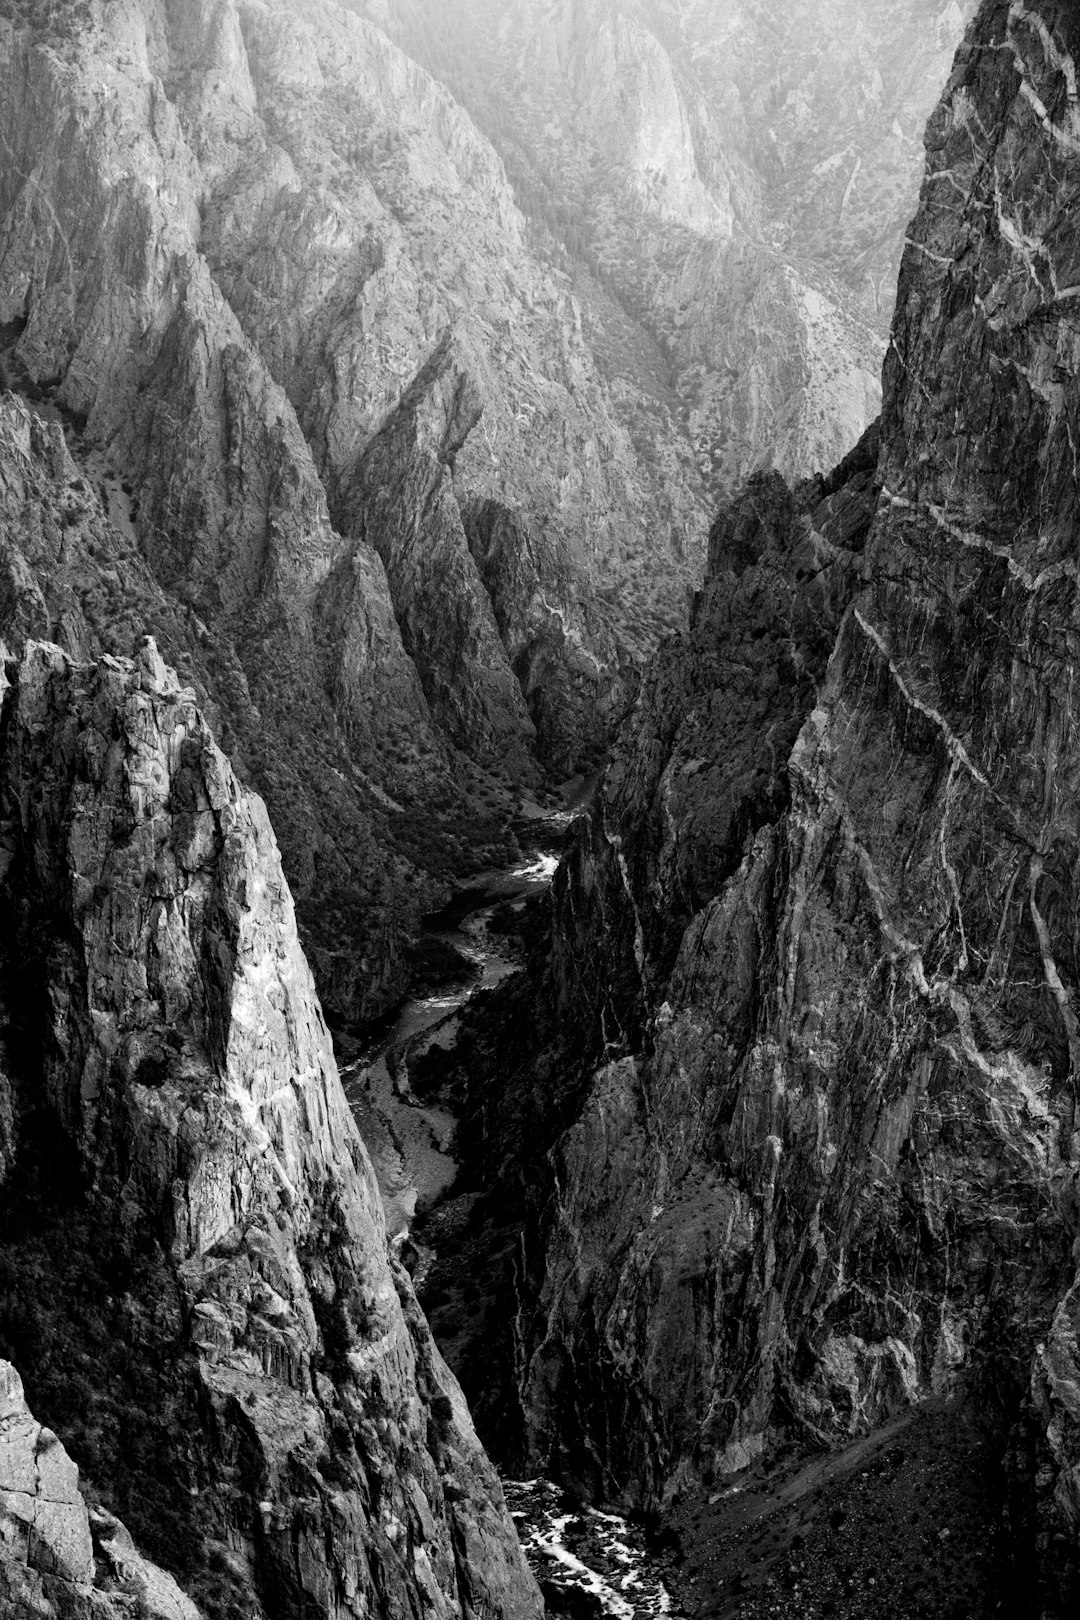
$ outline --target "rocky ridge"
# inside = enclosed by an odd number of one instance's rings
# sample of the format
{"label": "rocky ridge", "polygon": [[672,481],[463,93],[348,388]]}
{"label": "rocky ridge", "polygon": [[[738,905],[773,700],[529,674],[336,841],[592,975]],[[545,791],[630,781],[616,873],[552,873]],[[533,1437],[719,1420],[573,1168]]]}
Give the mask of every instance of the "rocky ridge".
{"label": "rocky ridge", "polygon": [[671,972],[685,927],[737,869],[748,834],[779,816],[791,799],[787,760],[817,693],[844,613],[866,570],[862,554],[880,487],[877,471],[880,434],[876,423],[828,480],[808,480],[793,492],[777,472],[757,474],[712,525],[706,583],[695,599],[688,635],[666,643],[647,669],[637,704],[619,737],[599,790],[591,825],[559,873],[555,888],[554,975],[563,995],[562,1018],[587,1030],[602,1030],[611,1044],[635,1043]]}
{"label": "rocky ridge", "polygon": [[[132,1565],[114,1509],[208,1616],[416,1614],[520,1617],[542,1612],[493,1473],[478,1444],[461,1393],[434,1346],[407,1276],[388,1247],[377,1186],[341,1087],[264,804],[238,782],[193,700],[147,639],[137,659],[77,662],[53,643],[30,642],[19,661],[6,657],[0,739],[3,821],[0,1115],[0,1343],[28,1381],[31,1400],[90,1479],[98,1526]],[[65,1487],[25,1550],[20,1502],[4,1495],[3,1580],[44,1581],[45,1614],[129,1613],[119,1598],[75,1600],[93,1575],[85,1518],[64,1453],[48,1439],[50,1466]],[[150,1594],[150,1612],[186,1620],[195,1610],[176,1594],[165,1608]],[[6,1416],[27,1427],[12,1374]],[[62,1508],[66,1531],[44,1534]]]}
{"label": "rocky ridge", "polygon": [[[64,428],[56,408],[11,394],[0,396],[0,546],[3,586],[0,596],[0,628],[13,650],[33,638],[50,638],[83,662],[102,652],[125,656],[149,630],[194,689],[219,738],[243,773],[265,784],[298,889],[321,918],[309,915],[306,941],[331,1004],[344,1013],[375,1010],[396,993],[408,969],[402,940],[438,888],[416,871],[426,838],[437,847],[462,810],[435,728],[408,726],[406,717],[426,706],[417,672],[403,652],[378,558],[354,552],[340,598],[355,608],[345,621],[328,614],[350,701],[366,701],[361,747],[380,746],[403,732],[434,771],[433,786],[446,808],[444,822],[416,822],[369,777],[334,727],[319,737],[319,722],[328,720],[328,703],[320,701],[318,680],[311,691],[293,690],[290,703],[257,702],[233,641],[162,586],[143,555],[130,515],[131,500],[120,478],[108,473],[80,435]],[[502,847],[494,816],[486,829],[495,849]],[[348,705],[341,699],[342,731],[348,726]]]}
{"label": "rocky ridge", "polygon": [[[790,490],[778,478],[757,478],[717,523],[692,630],[651,668],[598,800],[598,814],[558,882],[543,1058],[491,1036],[500,1096],[534,1096],[532,1185],[500,1239],[512,1258],[501,1303],[524,1454],[600,1497],[662,1507],[684,1493],[728,1489],[786,1439],[839,1448],[927,1399],[974,1397],[1010,1483],[1008,1542],[1039,1567],[1026,1595],[1045,1615],[1072,1613],[1080,1576],[1077,1041],[1075,733],[1071,690],[1077,628],[1075,545],[1077,17],[1070,5],[986,0],[927,132],[927,178],[903,263],[878,447],[869,439],[835,476]],[[485,1128],[489,1170],[517,1154],[476,1063],[473,1109]]]}

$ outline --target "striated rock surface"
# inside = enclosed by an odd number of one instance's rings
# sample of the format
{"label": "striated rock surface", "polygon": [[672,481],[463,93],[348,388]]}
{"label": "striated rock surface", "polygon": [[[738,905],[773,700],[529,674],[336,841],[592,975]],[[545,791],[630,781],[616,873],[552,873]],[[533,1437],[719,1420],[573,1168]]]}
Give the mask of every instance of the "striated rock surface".
{"label": "striated rock surface", "polygon": [[507,1038],[496,1088],[473,1082],[492,1165],[509,1152],[496,1097],[546,1093],[536,1079],[562,1075],[535,1123],[531,1186],[515,1205],[525,1244],[513,1260],[509,1324],[525,1454],[602,1496],[662,1506],[683,1490],[726,1488],[787,1437],[840,1447],[931,1397],[974,1396],[1011,1483],[1009,1535],[1019,1557],[1039,1560],[1030,1600],[1046,1615],[1073,1613],[1079,1581],[1077,1259],[1080,1254],[1076,774],[1076,362],[1077,12],[1056,0],[986,0],[927,132],[927,177],[903,265],[878,449],[868,440],[833,479],[790,494],[778,479],[758,478],[717,524],[693,630],[656,660],[601,793],[598,813],[559,881],[546,1054],[539,1062]]}
{"label": "striated rock surface", "polygon": [[489,599],[469,547],[453,487],[453,461],[483,412],[480,394],[449,337],[441,343],[386,424],[368,446],[342,492],[343,528],[374,549],[384,564],[403,644],[419,671],[431,711],[454,742],[484,763],[498,765],[517,753],[517,775],[528,775],[528,745],[535,734]]}
{"label": "striated rock surface", "polygon": [[[894,251],[914,172],[909,138],[965,16],[878,0],[866,18],[845,0],[805,0],[775,25],[758,0],[725,10],[678,4],[512,6],[494,0],[337,6],[328,0],[64,0],[48,7],[0,2],[0,381],[64,422],[79,471],[93,488],[105,477],[115,555],[139,554],[172,618],[197,628],[165,650],[191,656],[212,723],[271,809],[320,989],[335,1017],[369,1019],[402,994],[408,977],[403,944],[456,877],[513,853],[507,823],[521,783],[595,765],[632,700],[641,660],[685,620],[690,592],[700,581],[710,499],[763,459],[799,473],[830,462],[876,412],[882,255]],[[448,353],[469,408],[449,459],[409,424]],[[806,220],[807,197],[837,211],[844,248],[835,264]],[[825,150],[838,79],[856,84],[838,153]],[[131,654],[132,636],[95,641],[95,649]]]}
{"label": "striated rock surface", "polygon": [[[0,741],[3,796],[0,993],[5,1164],[0,1194],[0,1343],[26,1376],[34,1411],[47,1418],[102,1497],[209,1616],[369,1615],[526,1616],[541,1612],[493,1472],[477,1443],[461,1393],[434,1346],[406,1274],[389,1251],[376,1182],[344,1097],[264,804],[239,784],[193,700],[148,639],[136,660],[75,661],[52,643],[30,642],[20,662],[6,661]],[[63,1451],[49,1451],[67,1494],[37,1491],[64,1520],[28,1568],[81,1585],[92,1575],[86,1519]],[[116,1520],[101,1519],[104,1553],[138,1587],[138,1562]],[[16,1525],[28,1516],[5,1495]]]}
{"label": "striated rock surface", "polygon": [[[194,687],[204,712],[244,775],[265,785],[294,879],[305,899],[306,939],[328,997],[338,1012],[369,1014],[396,993],[404,979],[401,941],[438,888],[418,868],[446,862],[447,822],[461,812],[442,742],[428,713],[416,668],[404,653],[380,561],[373,553],[353,556],[332,600],[316,597],[315,622],[323,647],[310,646],[311,689],[287,688],[288,646],[278,642],[280,661],[269,668],[281,701],[254,690],[230,637],[161,585],[142,554],[131,516],[132,497],[75,433],[66,438],[55,409],[39,401],[40,416],[15,394],[0,397],[0,628],[13,650],[32,637],[51,638],[79,660],[103,651],[125,656],[149,630]],[[404,784],[427,781],[445,793],[445,816],[419,821],[364,771],[373,748]],[[410,745],[399,766],[387,741],[405,737]],[[329,725],[331,693],[341,720]],[[499,848],[497,828],[489,819],[486,833]],[[359,709],[359,727],[349,726],[352,709]]]}
{"label": "striated rock surface", "polygon": [[758,474],[713,524],[706,584],[695,600],[689,634],[666,642],[647,670],[639,699],[618,740],[588,826],[555,881],[554,972],[566,1021],[602,1033],[605,1044],[634,1041],[666,984],[686,926],[739,866],[747,835],[777,818],[791,799],[787,759],[815,698],[842,616],[864,572],[862,553],[878,493],[876,424],[829,480],[809,480],[793,493],[777,472]]}
{"label": "striated rock surface", "polygon": [[[536,728],[540,755],[563,773],[602,757],[635,692],[640,669],[606,622],[603,604],[577,603],[573,612],[575,566],[567,546],[557,545],[497,499],[467,502],[462,511],[470,549],[485,586],[502,640]],[[576,753],[567,746],[570,736],[579,740]]]}
{"label": "striated rock surface", "polygon": [[[593,1370],[604,1363],[590,1346],[581,1411],[553,1407],[550,1388],[565,1370],[559,1336],[570,1323],[552,1329],[524,1388],[516,1386],[525,1346],[544,1333],[549,1302],[536,1298],[550,1242],[552,1168],[562,1185],[558,1140],[588,1103],[596,1062],[640,1047],[667,984],[685,926],[738,869],[745,837],[780,814],[790,799],[786,758],[814,699],[838,623],[864,571],[862,549],[878,495],[876,427],[828,480],[807,481],[794,495],[777,473],[762,473],[716,521],[709,544],[712,565],[687,638],[667,643],[653,661],[594,805],[555,877],[548,955],[526,978],[504,986],[489,1013],[475,1016],[454,1060],[465,1111],[458,1137],[484,1195],[462,1234],[450,1220],[433,1241],[441,1256],[424,1283],[423,1300],[488,1440],[515,1470],[533,1467],[540,1433],[545,1464],[597,1490],[611,1489],[592,1472],[590,1408]],[[603,1273],[610,1257],[570,1204],[562,1230],[575,1280],[586,1284]],[[618,1220],[618,1197],[608,1202],[610,1164],[620,1159],[618,1112],[611,1116],[600,1104],[612,1132],[585,1173],[611,1219]],[[604,1425],[609,1418],[599,1400],[592,1413]],[[462,1302],[461,1273],[474,1279]]]}

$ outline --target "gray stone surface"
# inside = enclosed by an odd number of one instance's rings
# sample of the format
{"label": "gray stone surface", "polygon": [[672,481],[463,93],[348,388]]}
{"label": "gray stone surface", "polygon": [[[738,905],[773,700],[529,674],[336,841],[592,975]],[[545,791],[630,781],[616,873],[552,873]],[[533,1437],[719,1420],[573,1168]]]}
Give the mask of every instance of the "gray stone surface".
{"label": "gray stone surface", "polygon": [[[260,1591],[273,1592],[276,1614],[319,1606],[336,1620],[370,1614],[528,1617],[541,1611],[495,1476],[478,1443],[460,1391],[434,1346],[406,1274],[388,1252],[379,1191],[344,1096],[264,803],[239,784],[194,701],[148,639],[136,659],[78,664],[52,643],[32,643],[8,674],[0,771],[12,860],[0,906],[49,988],[37,1028],[45,1065],[11,1065],[20,1120],[44,1109],[50,1134],[79,1164],[76,1222],[88,1222],[88,1250],[68,1238],[33,1273],[47,1323],[78,1353],[83,1385],[108,1402],[104,1422],[131,1421],[107,1372],[108,1334],[86,1346],[74,1325],[89,1288],[85,1273],[102,1251],[150,1279],[118,1300],[118,1332],[138,1346],[139,1400],[156,1408],[157,1467],[105,1450],[103,1484],[116,1493],[144,1489],[162,1500],[153,1533],[169,1537],[178,1513],[203,1512],[182,1551],[204,1607],[261,1616]],[[6,1513],[29,1527],[29,1566],[86,1584],[91,1542],[71,1463],[49,1431],[30,1428],[11,1385],[9,1426],[26,1451],[14,1453]],[[170,1617],[173,1598],[120,1533],[103,1528],[102,1554]],[[18,946],[2,971],[4,1007],[15,1001]],[[43,1379],[44,1398],[66,1401],[58,1368]],[[218,1539],[229,1547],[236,1578],[224,1589]],[[20,1249],[7,1242],[7,1265],[20,1264]],[[36,1496],[24,1493],[31,1458]],[[60,1185],[38,1188],[45,1207]]]}

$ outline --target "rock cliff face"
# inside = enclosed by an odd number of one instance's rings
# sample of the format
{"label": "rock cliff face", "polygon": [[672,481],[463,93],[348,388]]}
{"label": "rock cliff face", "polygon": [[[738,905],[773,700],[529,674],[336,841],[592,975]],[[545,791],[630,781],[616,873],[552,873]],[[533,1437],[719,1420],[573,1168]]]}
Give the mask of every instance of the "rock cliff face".
{"label": "rock cliff face", "polygon": [[637,424],[643,457],[664,443],[656,427],[671,410],[715,501],[763,463],[796,477],[833,465],[878,412],[880,363],[904,232],[917,198],[920,135],[974,5],[904,0],[797,0],[779,10],[767,0],[715,5],[696,0],[448,0],[436,16],[419,0],[354,0],[453,88],[503,154],[519,200],[547,250],[573,274],[593,345]]}
{"label": "rock cliff face", "polygon": [[[64,422],[79,471],[93,488],[106,479],[108,515],[148,565],[158,599],[213,652],[203,695],[273,813],[321,984],[337,1012],[367,1017],[403,988],[400,944],[451,872],[498,856],[512,788],[543,764],[570,770],[601,748],[632,690],[625,665],[681,618],[703,509],[674,456],[641,465],[581,329],[579,309],[533,253],[499,158],[448,94],[374,28],[335,6],[205,0],[183,7],[157,0],[31,8],[0,6],[0,339],[4,382]],[[467,402],[454,452],[411,431],[415,400],[450,352]],[[529,564],[498,569],[499,612],[489,596],[490,562],[473,562],[471,513],[494,505],[508,514],[501,532],[530,547]],[[398,498],[431,494],[435,504],[410,538],[381,479],[391,474]],[[439,578],[438,624],[419,582]],[[429,576],[420,564],[430,546],[440,557]]]}
{"label": "rock cliff face", "polygon": [[9,1614],[42,1620],[75,1620],[87,1614],[98,1620],[120,1620],[138,1610],[151,1620],[201,1620],[198,1611],[169,1575],[141,1557],[124,1525],[101,1507],[89,1509],[79,1490],[78,1470],[55,1434],[37,1422],[27,1407],[20,1378],[10,1363],[0,1362],[0,1593]]}
{"label": "rock cliff face", "polygon": [[[532,1455],[607,1495],[662,1503],[688,1483],[734,1475],[788,1431],[839,1445],[932,1393],[977,1392],[1014,1482],[1017,1545],[1030,1533],[1041,1557],[1043,1613],[1072,1613],[1078,1578],[1080,1136],[1076,1110],[1078,1042],[1076,735],[1076,214],[1080,141],[1075,84],[1080,25],[1072,5],[987,0],[927,133],[927,177],[904,261],[888,363],[879,453],[869,440],[835,478],[789,493],[778,479],[758,479],[716,526],[693,630],[653,666],[602,792],[599,810],[561,882],[553,969],[571,1055],[588,1037],[606,1061],[556,1100],[577,1117],[556,1139],[528,1232],[534,1271],[517,1269],[516,1349],[520,1402]],[[604,954],[617,964],[611,984],[593,966]]]}
{"label": "rock cliff face", "polygon": [[[790,802],[787,757],[812,706],[842,614],[865,574],[864,544],[878,497],[876,426],[828,480],[810,480],[793,494],[777,473],[761,474],[717,520],[710,541],[711,568],[687,637],[666,644],[654,660],[585,824],[555,877],[549,948],[528,977],[505,986],[489,1014],[476,1018],[455,1059],[466,1108],[458,1135],[484,1196],[461,1236],[452,1220],[432,1238],[441,1258],[425,1280],[423,1301],[489,1443],[518,1471],[542,1462],[602,1495],[622,1486],[616,1471],[596,1473],[593,1420],[606,1432],[610,1416],[592,1374],[606,1362],[590,1341],[579,1410],[562,1405],[571,1361],[590,1303],[576,1299],[556,1326],[542,1280],[555,1243],[566,1238],[568,1265],[577,1281],[596,1280],[615,1262],[605,1240],[567,1203],[553,1232],[552,1183],[562,1186],[560,1138],[588,1106],[597,1064],[647,1046],[687,924],[738,869],[745,838],[780,815]],[[595,1188],[607,1187],[604,1159],[620,1154],[612,1140],[591,1167]],[[629,1440],[631,1425],[611,1424],[616,1451]],[[608,1218],[618,1222],[619,1197],[600,1195]],[[518,1378],[531,1353],[534,1364],[522,1387]],[[463,1304],[461,1275],[472,1279]]]}
{"label": "rock cliff face", "polygon": [[[338,1017],[369,1018],[402,992],[408,975],[402,944],[456,875],[506,854],[513,791],[545,769],[566,775],[599,759],[633,697],[640,662],[684,617],[701,569],[710,497],[763,459],[799,472],[830,463],[877,410],[876,294],[915,170],[906,143],[963,21],[963,6],[911,18],[899,0],[879,0],[866,19],[841,0],[802,0],[776,34],[761,4],[716,10],[671,2],[537,6],[473,0],[444,7],[295,0],[0,1],[0,381],[63,419],[80,474],[106,490],[117,555],[138,552],[183,638],[165,651],[191,657],[205,708],[275,818],[306,941],[327,1004]],[[836,152],[823,131],[837,95],[831,62],[860,89]],[[844,246],[835,265],[808,220],[808,197],[837,212]],[[451,451],[417,401],[447,400],[454,395]]]}
{"label": "rock cliff face", "polygon": [[[6,659],[0,737],[3,825],[0,1119],[2,1130],[0,1343],[27,1379],[34,1412],[49,1421],[94,1487],[209,1616],[526,1616],[541,1613],[494,1475],[477,1442],[460,1391],[434,1346],[407,1276],[388,1249],[377,1187],[343,1094],[264,804],[239,784],[193,700],[147,640],[136,661],[77,662],[52,643],[31,642],[18,663]],[[3,1478],[3,1580],[42,1583],[47,1605],[28,1612],[113,1614],[110,1597],[71,1610],[72,1591],[93,1581],[90,1536],[64,1451],[43,1430],[19,1452],[9,1430],[30,1424],[9,1373],[0,1442],[4,1470],[43,1454],[62,1494],[38,1471],[38,1509],[21,1506],[22,1483]],[[100,1511],[95,1520],[106,1558],[137,1564],[122,1528]],[[196,1611],[178,1594],[149,1612],[186,1620]]]}
{"label": "rock cliff face", "polygon": [[415,380],[384,427],[367,448],[342,496],[343,526],[376,551],[383,562],[404,646],[418,669],[432,713],[454,742],[484,763],[497,765],[516,753],[518,778],[528,776],[527,747],[535,734],[489,599],[470,549],[452,483],[453,461],[480,418],[483,408],[478,389],[450,343],[444,341]]}
{"label": "rock cliff face", "polygon": [[809,480],[793,493],[778,473],[758,474],[712,526],[706,584],[695,600],[689,634],[667,643],[649,666],[635,710],[621,732],[589,826],[558,874],[555,889],[554,965],[566,1019],[617,1043],[639,1039],[650,1010],[661,996],[687,925],[738,867],[748,833],[776,819],[791,800],[787,760],[813,702],[845,610],[866,569],[862,553],[878,493],[879,432],[876,424],[829,480]]}
{"label": "rock cliff face", "polygon": [[[142,553],[130,516],[131,502],[119,478],[106,473],[81,436],[69,432],[70,450],[55,409],[39,403],[48,421],[13,394],[0,397],[0,628],[12,649],[37,636],[52,639],[83,661],[102,651],[125,656],[149,630],[196,689],[201,705],[242,772],[266,784],[296,884],[305,898],[308,942],[329,998],[339,1011],[374,1011],[402,984],[402,940],[435,888],[417,872],[427,837],[429,865],[460,809],[444,748],[430,720],[416,668],[404,653],[378,555],[358,547],[339,569],[333,597],[316,598],[314,614],[324,640],[310,690],[287,689],[288,646],[278,642],[281,663],[267,666],[268,677],[285,698],[258,704],[233,641],[160,584]],[[447,796],[445,818],[420,821],[381,789],[362,767],[374,748],[406,785],[427,782]],[[352,708],[361,709],[358,741],[352,737]],[[332,693],[341,725],[330,715]],[[402,738],[409,746],[398,764]]]}

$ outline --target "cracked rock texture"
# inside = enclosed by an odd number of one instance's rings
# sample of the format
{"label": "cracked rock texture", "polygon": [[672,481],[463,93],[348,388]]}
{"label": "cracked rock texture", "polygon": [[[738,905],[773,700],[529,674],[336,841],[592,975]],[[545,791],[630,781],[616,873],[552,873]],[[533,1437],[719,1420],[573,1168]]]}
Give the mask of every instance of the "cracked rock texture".
{"label": "cracked rock texture", "polygon": [[[405,976],[401,941],[438,888],[418,867],[442,847],[462,803],[433,725],[416,725],[410,717],[428,711],[416,668],[403,652],[378,555],[357,548],[341,566],[332,602],[315,604],[327,630],[312,688],[294,687],[287,702],[261,705],[230,637],[161,585],[140,548],[123,484],[107,473],[79,435],[66,435],[53,407],[40,399],[34,408],[11,392],[0,399],[0,630],[13,650],[35,636],[52,639],[81,661],[103,652],[124,656],[150,631],[196,692],[205,714],[244,776],[264,783],[294,878],[306,901],[306,940],[328,1000],[339,1013],[369,1013],[398,992]],[[389,761],[395,740],[404,736],[430,775],[421,775],[445,807],[445,820],[408,815],[357,763],[374,747]],[[500,848],[497,824],[476,811],[477,832]],[[353,746],[352,708],[360,710],[359,746]],[[273,666],[275,681],[284,680],[288,659]],[[340,719],[329,726],[332,691]]]}
{"label": "cracked rock texture", "polygon": [[9,1614],[31,1620],[79,1620],[86,1615],[98,1620],[120,1620],[139,1611],[148,1620],[200,1620],[199,1611],[168,1574],[139,1555],[125,1526],[105,1509],[88,1507],[78,1489],[78,1470],[55,1434],[35,1420],[26,1403],[19,1375],[9,1362],[0,1362],[0,1596]]}
{"label": "cracked rock texture", "polygon": [[[0,1194],[0,1345],[26,1378],[33,1407],[63,1438],[66,1451],[26,1416],[13,1374],[4,1385],[16,1428],[1,1434],[4,1580],[41,1581],[48,1601],[58,1581],[80,1589],[95,1575],[90,1536],[70,1452],[101,1494],[100,1555],[137,1591],[143,1567],[113,1509],[207,1616],[263,1615],[525,1617],[542,1612],[493,1472],[478,1444],[459,1388],[436,1350],[407,1276],[388,1249],[377,1185],[343,1094],[264,803],[238,782],[195,703],[148,638],[136,660],[75,661],[53,643],[29,642],[20,661],[6,660],[0,738],[3,953],[0,962],[0,1094],[5,1156]],[[188,1620],[196,1610],[179,1598],[150,1612]],[[95,1596],[77,1614],[114,1613]],[[22,1479],[34,1457],[38,1483]]]}
{"label": "cracked rock texture", "polygon": [[[717,522],[692,630],[654,661],[584,834],[557,884],[548,1072],[565,1076],[535,1138],[533,1198],[525,1210],[526,1254],[507,1287],[524,1451],[599,1495],[659,1505],[686,1487],[727,1485],[786,1434],[839,1446],[929,1395],[975,1394],[1013,1484],[1010,1536],[1039,1557],[1042,1613],[1074,1613],[1080,1564],[1080,1284],[1080,1032],[1077,664],[1078,197],[1080,190],[1079,16],[1071,4],[987,1],[965,43],[927,133],[927,174],[902,269],[880,428],[833,478],[790,492],[777,477],[758,477]],[[473,1087],[495,1165],[507,1132],[478,1077]],[[537,1064],[519,1049],[496,1089],[528,1096]]]}
{"label": "cracked rock texture", "polygon": [[737,868],[748,832],[776,818],[790,800],[788,756],[815,698],[843,614],[865,570],[862,553],[879,490],[877,467],[880,438],[876,423],[828,480],[809,480],[793,493],[778,473],[759,473],[712,525],[706,584],[695,600],[689,634],[666,643],[648,668],[636,707],[620,735],[589,826],[556,878],[554,974],[563,996],[562,1016],[616,1044],[640,1038],[643,1022],[666,984],[686,926]]}
{"label": "cracked rock texture", "polygon": [[[382,560],[406,650],[418,668],[433,715],[457,744],[486,763],[496,764],[515,752],[524,757],[534,731],[489,599],[472,554],[453,489],[452,461],[483,414],[480,392],[450,340],[442,342],[366,450],[342,496],[344,527],[373,549]],[[528,774],[527,757],[519,758],[518,775]]]}

